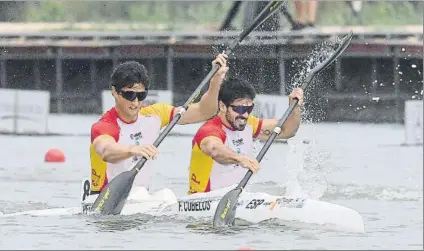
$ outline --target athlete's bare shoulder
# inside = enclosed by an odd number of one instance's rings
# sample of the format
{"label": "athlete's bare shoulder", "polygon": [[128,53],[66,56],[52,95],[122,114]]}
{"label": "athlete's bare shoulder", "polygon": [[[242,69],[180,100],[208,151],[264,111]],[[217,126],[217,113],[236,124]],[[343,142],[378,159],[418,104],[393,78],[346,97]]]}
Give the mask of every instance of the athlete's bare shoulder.
{"label": "athlete's bare shoulder", "polygon": [[101,135],[108,135],[112,136],[115,140],[116,141],[118,141],[120,128],[117,122],[117,114],[113,107],[112,109],[107,112],[96,122],[92,125],[91,130],[91,142],[93,142],[95,138],[96,138]]}

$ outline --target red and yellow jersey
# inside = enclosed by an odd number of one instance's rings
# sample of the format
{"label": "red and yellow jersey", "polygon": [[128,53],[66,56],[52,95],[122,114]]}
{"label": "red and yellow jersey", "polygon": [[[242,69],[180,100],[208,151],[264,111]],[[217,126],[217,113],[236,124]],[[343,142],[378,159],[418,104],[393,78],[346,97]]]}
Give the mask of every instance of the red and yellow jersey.
{"label": "red and yellow jersey", "polygon": [[[173,118],[175,107],[164,103],[158,103],[140,108],[140,114],[135,122],[127,123],[120,119],[114,107],[107,112],[95,123],[91,126],[91,143],[93,143],[94,139],[101,135],[109,135],[114,138],[117,143],[128,145],[141,145],[152,144],[160,134],[161,128],[167,126]],[[108,182],[121,173],[130,169],[141,158],[132,157],[115,164],[107,163],[96,153],[92,144],[90,147],[91,171],[91,192],[100,192]],[[134,184],[148,188],[151,176],[150,169],[149,160],[140,171],[140,174],[136,176]]]}
{"label": "red and yellow jersey", "polygon": [[234,184],[240,181],[246,173],[247,169],[237,165],[222,165],[216,162],[202,151],[200,147],[202,140],[209,136],[214,136],[222,140],[223,143],[231,149],[241,154],[251,156],[253,149],[253,139],[259,135],[263,121],[252,115],[250,115],[248,119],[246,127],[243,131],[236,131],[224,125],[219,117],[217,116],[208,121],[199,128],[192,141],[192,149],[189,176],[189,194],[200,192],[208,192],[212,190],[229,186]]}

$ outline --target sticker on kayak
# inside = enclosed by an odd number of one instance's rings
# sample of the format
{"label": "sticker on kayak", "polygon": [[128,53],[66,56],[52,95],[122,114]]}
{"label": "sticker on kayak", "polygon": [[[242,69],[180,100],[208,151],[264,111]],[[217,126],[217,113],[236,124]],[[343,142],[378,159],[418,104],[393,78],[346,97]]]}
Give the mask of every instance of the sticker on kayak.
{"label": "sticker on kayak", "polygon": [[178,202],[178,211],[182,212],[182,211],[186,212],[195,211],[209,211],[211,208],[211,200],[205,200],[203,201],[193,201],[181,202],[183,201]]}
{"label": "sticker on kayak", "polygon": [[82,180],[82,184],[81,195],[82,202],[86,201],[85,200],[90,194],[91,185],[89,180],[85,179],[86,180]]}
{"label": "sticker on kayak", "polygon": [[87,213],[91,211],[91,206],[92,208],[93,203],[82,203],[82,213],[85,214],[89,214]]}
{"label": "sticker on kayak", "polygon": [[[291,208],[303,208],[305,200],[307,199],[302,198],[286,198],[282,197],[284,198],[280,198],[269,201],[267,201],[263,199],[253,199],[247,202],[245,208],[248,209],[255,209],[259,207],[269,207],[270,210],[273,210],[276,205],[279,205],[280,207]],[[243,201],[240,203],[243,204]]]}
{"label": "sticker on kayak", "polygon": [[82,181],[81,194],[81,202],[82,212],[83,214],[87,214],[91,210],[92,202],[86,202],[86,200],[90,195],[91,187],[90,180],[86,179],[83,179]]}
{"label": "sticker on kayak", "polygon": [[278,205],[280,205],[280,207],[293,208],[303,208],[304,204],[304,202],[307,200],[304,198],[286,198],[282,197],[284,198],[277,199],[275,204]]}

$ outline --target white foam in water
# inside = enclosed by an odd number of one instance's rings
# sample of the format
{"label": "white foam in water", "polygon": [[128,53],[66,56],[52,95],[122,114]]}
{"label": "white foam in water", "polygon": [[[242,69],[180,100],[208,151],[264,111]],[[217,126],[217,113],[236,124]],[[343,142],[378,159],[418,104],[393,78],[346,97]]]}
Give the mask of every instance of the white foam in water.
{"label": "white foam in water", "polygon": [[288,154],[287,167],[290,170],[288,175],[289,179],[287,183],[287,193],[295,193],[295,194],[313,199],[320,199],[326,191],[328,186],[326,178],[326,174],[332,171],[326,164],[326,161],[330,159],[330,154],[322,145],[318,145],[313,135],[317,135],[315,131],[315,127],[313,123],[307,122],[308,126],[306,126],[304,122],[299,129],[298,134],[289,142],[290,148],[290,153]]}
{"label": "white foam in water", "polygon": [[299,174],[304,170],[304,166],[305,146],[299,139],[294,142],[290,142],[289,147],[290,145],[290,153],[286,156],[288,157],[287,162],[288,173],[287,174],[287,180],[285,196],[290,197],[309,197],[303,191],[298,179]]}
{"label": "white foam in water", "polygon": [[[329,172],[323,162],[330,157],[320,147],[316,146],[313,137],[315,135],[313,123],[310,121],[309,114],[319,115],[322,111],[320,106],[316,106],[302,111],[303,124],[312,124],[311,131],[305,132],[303,126],[301,125],[297,134],[290,142],[291,151],[289,155],[289,159],[287,165],[291,170],[289,175],[290,177],[286,193],[295,194],[301,196],[306,196],[315,199],[321,198],[324,194],[327,188],[327,183],[325,179],[325,174]],[[296,67],[300,68],[291,80],[293,87],[300,87],[304,82],[309,72],[320,63],[330,56],[335,50],[336,45],[340,44],[341,40],[338,36],[333,39],[330,39],[315,47],[307,59],[299,62],[295,60]],[[310,102],[307,99],[315,100],[317,97],[312,96],[306,92],[304,103]],[[311,83],[309,89],[319,88],[317,83]],[[303,138],[300,134],[306,135]]]}
{"label": "white foam in water", "polygon": [[[307,133],[303,132],[306,137],[302,137],[299,133],[289,141],[290,152],[287,156],[286,173],[281,181],[286,187],[285,196],[290,197],[307,197],[317,199],[323,196],[327,186],[324,175],[330,170],[316,170],[323,166],[319,164],[328,156],[319,152],[319,148],[310,142],[315,142],[309,138],[314,136],[314,126],[312,126],[313,130]],[[339,44],[341,39],[337,37],[334,39],[328,40],[315,47],[307,59],[299,60],[294,60],[293,63],[299,71],[291,78],[290,84],[294,87],[300,87],[304,82],[308,74],[312,69],[331,55],[335,50],[335,45]],[[304,108],[302,111],[302,117],[308,125],[308,113],[320,113],[318,106],[313,110],[306,111]],[[257,142],[254,145],[255,157],[263,145]],[[310,89],[315,88],[311,82]],[[301,124],[299,131],[302,131],[303,128]],[[299,180],[299,176],[302,176],[302,181]],[[305,96],[305,104],[307,101],[307,96]],[[304,170],[306,165],[308,170]],[[307,140],[307,144],[303,143]],[[316,97],[310,97],[314,99]]]}
{"label": "white foam in water", "polygon": [[418,188],[417,189],[402,187],[391,187],[368,185],[346,184],[333,184],[329,186],[325,197],[333,199],[368,199],[373,200],[396,201],[419,201],[423,199],[422,194],[423,190]]}

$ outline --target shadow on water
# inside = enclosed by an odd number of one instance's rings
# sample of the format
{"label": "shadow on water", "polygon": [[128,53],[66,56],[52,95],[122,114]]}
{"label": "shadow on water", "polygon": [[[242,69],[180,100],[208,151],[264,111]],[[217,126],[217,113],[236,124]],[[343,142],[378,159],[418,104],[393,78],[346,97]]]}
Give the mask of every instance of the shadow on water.
{"label": "shadow on water", "polygon": [[249,224],[248,222],[236,220],[236,222],[235,226],[227,227],[214,228],[212,223],[211,221],[205,222],[203,222],[191,223],[186,226],[187,229],[192,230],[199,234],[213,234],[227,236],[231,236],[246,232],[247,231],[253,231],[261,228],[259,227],[261,226],[257,225]]}
{"label": "shadow on water", "polygon": [[235,226],[229,227],[213,228],[212,222],[194,223],[188,224],[186,228],[195,232],[198,234],[208,235],[209,234],[221,236],[235,236],[241,234],[255,234],[259,232],[263,233],[268,232],[277,233],[275,232],[293,234],[303,239],[316,240],[320,234],[327,233],[325,234],[336,233],[339,235],[352,236],[362,236],[365,234],[345,232],[328,225],[320,225],[296,222],[292,221],[286,221],[278,219],[271,219],[255,224],[250,223],[242,220],[236,219],[236,223]]}
{"label": "shadow on water", "polygon": [[130,230],[136,228],[140,229],[145,228],[149,226],[151,222],[155,220],[153,216],[140,214],[137,214],[128,216],[124,215],[113,215],[109,216],[99,215],[90,215],[87,219],[89,225],[96,227],[98,231],[103,232],[118,232]]}
{"label": "shadow on water", "polygon": [[236,219],[236,224],[230,227],[226,227],[214,228],[211,222],[196,223],[188,224],[186,228],[193,230],[200,234],[214,234],[226,236],[229,236],[248,233],[248,232],[269,231],[292,232],[302,231],[302,227],[291,224],[288,222],[285,223],[280,220],[272,219],[268,220],[255,224],[250,223],[246,221],[240,219]]}
{"label": "shadow on water", "polygon": [[244,221],[236,220],[236,225],[232,227],[218,228],[214,228],[210,219],[196,219],[191,217],[182,219],[168,216],[154,216],[142,214],[136,214],[134,215],[91,215],[86,218],[87,225],[93,226],[100,232],[120,232],[135,229],[140,230],[149,228],[153,225],[157,225],[163,223],[168,224],[171,222],[176,225],[186,225],[186,229],[192,230],[199,234],[215,234],[228,236],[229,235],[236,235],[243,232],[250,231],[254,231],[261,228],[261,225],[254,225]]}
{"label": "shadow on water", "polygon": [[315,234],[319,233],[322,227],[289,222],[283,222],[280,220],[272,219],[255,224],[253,224],[243,220],[237,219],[235,226],[227,227],[214,228],[211,219],[186,218],[182,219],[168,216],[154,216],[142,214],[137,214],[133,215],[116,215],[112,216],[96,215],[90,215],[86,220],[88,225],[93,226],[100,232],[121,232],[134,229],[141,230],[150,228],[154,225],[172,223],[172,225],[186,225],[186,229],[197,234],[205,235],[232,236],[260,231],[285,232],[295,233],[301,231],[305,231],[305,228],[311,231],[309,238],[314,238]]}

